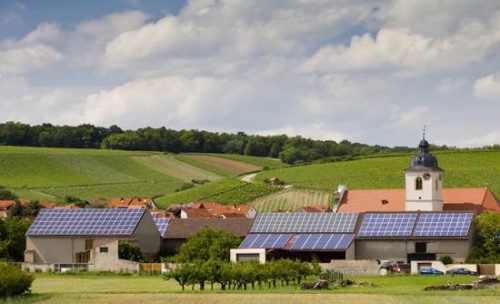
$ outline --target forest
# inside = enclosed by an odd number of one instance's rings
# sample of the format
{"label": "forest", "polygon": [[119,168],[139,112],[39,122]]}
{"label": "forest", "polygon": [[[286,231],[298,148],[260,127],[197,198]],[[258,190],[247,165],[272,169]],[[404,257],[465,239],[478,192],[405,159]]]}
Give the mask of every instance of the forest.
{"label": "forest", "polygon": [[[247,134],[243,132],[232,133],[220,132],[212,132],[192,129],[188,130],[175,130],[163,127],[159,128],[146,127],[135,130],[124,130],[115,124],[109,127],[95,126],[91,124],[83,124],[76,126],[60,126],[47,123],[39,125],[31,125],[18,122],[6,122],[0,124],[0,145],[45,147],[110,149],[129,150],[158,151],[172,153],[220,153],[279,158],[285,163],[292,164],[323,159],[330,161],[343,160],[376,154],[399,153],[407,153],[415,151],[415,147],[407,147],[401,146],[391,147],[376,145],[370,145],[343,140],[339,142],[331,140],[315,140],[298,136],[276,135],[264,136]],[[440,146],[433,146],[431,150],[459,150],[454,147]],[[493,145],[482,149],[500,149],[500,145]]]}

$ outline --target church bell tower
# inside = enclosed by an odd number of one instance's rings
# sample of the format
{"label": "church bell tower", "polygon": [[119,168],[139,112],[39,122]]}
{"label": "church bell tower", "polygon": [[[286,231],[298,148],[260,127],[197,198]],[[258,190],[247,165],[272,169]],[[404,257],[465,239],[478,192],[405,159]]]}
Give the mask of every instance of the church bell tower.
{"label": "church bell tower", "polygon": [[405,171],[406,199],[406,211],[443,211],[443,206],[442,194],[443,188],[443,170],[438,165],[436,157],[429,152],[429,144],[425,139],[425,129],[423,137],[419,144],[420,152],[415,156],[411,160],[410,166]]}

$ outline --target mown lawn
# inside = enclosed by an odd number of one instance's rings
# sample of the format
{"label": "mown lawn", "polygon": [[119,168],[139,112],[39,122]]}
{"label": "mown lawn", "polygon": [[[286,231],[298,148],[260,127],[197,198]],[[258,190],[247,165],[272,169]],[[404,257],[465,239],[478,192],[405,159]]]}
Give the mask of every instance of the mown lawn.
{"label": "mown lawn", "polygon": [[397,276],[375,277],[347,277],[354,280],[372,282],[379,287],[358,287],[336,288],[320,291],[302,291],[295,285],[273,289],[260,289],[243,291],[233,290],[229,291],[213,290],[199,291],[188,288],[183,293],[175,281],[164,281],[161,276],[156,276],[85,275],[37,274],[32,288],[33,296],[10,302],[39,303],[136,303],[140,302],[151,303],[289,303],[291,298],[296,304],[303,303],[497,303],[500,299],[500,290],[489,289],[465,291],[425,292],[423,288],[430,285],[445,285],[449,279],[456,283],[470,283],[477,277],[461,276]]}

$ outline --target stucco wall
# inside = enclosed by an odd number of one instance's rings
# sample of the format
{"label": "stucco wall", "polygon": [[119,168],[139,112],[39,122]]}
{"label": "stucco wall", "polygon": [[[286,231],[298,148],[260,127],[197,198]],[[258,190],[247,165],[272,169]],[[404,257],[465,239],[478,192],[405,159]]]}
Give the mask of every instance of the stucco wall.
{"label": "stucco wall", "polygon": [[155,254],[159,252],[161,240],[161,236],[155,224],[153,219],[149,213],[150,212],[146,212],[139,223],[135,231],[133,237],[137,240],[140,247],[143,252],[149,254]]}

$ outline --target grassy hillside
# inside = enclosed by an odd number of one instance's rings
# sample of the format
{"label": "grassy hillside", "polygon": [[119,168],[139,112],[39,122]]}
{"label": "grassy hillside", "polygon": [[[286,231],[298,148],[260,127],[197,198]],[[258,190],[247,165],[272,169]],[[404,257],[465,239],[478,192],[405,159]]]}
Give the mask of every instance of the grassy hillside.
{"label": "grassy hillside", "polygon": [[12,189],[21,198],[61,202],[67,194],[85,199],[107,198],[125,196],[160,196],[175,192],[184,182],[193,179],[204,179],[215,180],[223,177],[180,161],[172,156],[159,153],[143,152],[132,152],[109,150],[77,149],[45,148],[13,147],[2,146],[0,150],[0,184]]}
{"label": "grassy hillside", "polygon": [[[404,188],[404,169],[408,167],[411,155],[395,157],[372,158],[343,162],[329,163],[292,167],[262,172],[257,175],[256,179],[261,181],[267,178],[276,176],[284,181],[297,187],[328,190],[335,190],[338,184],[344,184],[353,189],[400,188]],[[457,187],[483,187],[487,186],[498,196],[500,192],[500,151],[484,152],[436,153],[440,167],[444,169],[444,186],[448,188]]]}
{"label": "grassy hillside", "polygon": [[231,205],[238,204],[247,203],[255,199],[275,192],[280,190],[282,188],[270,186],[263,184],[256,184],[243,182],[235,178],[230,178],[219,181],[211,182],[207,184],[201,185],[191,189],[164,196],[155,201],[163,208],[165,208],[172,204],[176,204],[187,203],[195,201],[212,201]]}
{"label": "grassy hillside", "polygon": [[279,159],[264,157],[250,156],[234,154],[204,154],[206,155],[218,157],[242,162],[257,166],[262,168],[266,167],[269,169],[275,169],[285,167],[289,165],[284,163]]}
{"label": "grassy hillside", "polygon": [[204,154],[184,154],[181,156],[185,161],[189,160],[193,162],[193,166],[194,164],[209,166],[215,168],[224,172],[228,172],[232,175],[238,175],[243,174],[248,172],[252,172],[262,170],[262,167],[251,164],[237,160],[225,158]]}

